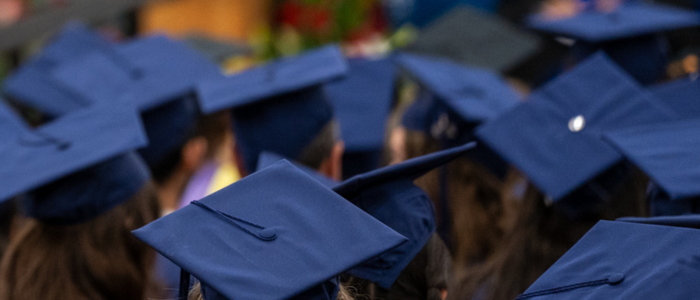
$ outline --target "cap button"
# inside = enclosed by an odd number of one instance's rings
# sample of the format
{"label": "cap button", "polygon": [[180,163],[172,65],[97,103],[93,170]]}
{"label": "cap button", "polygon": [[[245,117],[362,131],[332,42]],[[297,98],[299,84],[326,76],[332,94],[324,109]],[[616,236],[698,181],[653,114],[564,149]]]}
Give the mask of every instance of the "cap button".
{"label": "cap button", "polygon": [[574,133],[582,131],[584,129],[586,121],[583,115],[579,115],[570,119],[568,125],[569,130]]}
{"label": "cap button", "polygon": [[608,277],[608,283],[614,285],[618,284],[623,281],[625,277],[624,274],[620,273],[616,273],[611,275]]}
{"label": "cap button", "polygon": [[272,240],[276,238],[276,230],[271,228],[267,228],[262,230],[261,230],[259,234],[260,237],[266,240]]}

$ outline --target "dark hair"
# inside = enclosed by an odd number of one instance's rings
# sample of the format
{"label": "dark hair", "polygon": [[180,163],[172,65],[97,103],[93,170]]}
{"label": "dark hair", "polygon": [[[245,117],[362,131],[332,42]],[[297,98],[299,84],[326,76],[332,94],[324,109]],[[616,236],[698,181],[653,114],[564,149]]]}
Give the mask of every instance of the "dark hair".
{"label": "dark hair", "polygon": [[[509,213],[513,212],[518,202],[510,198],[503,198],[503,192],[506,186],[505,182],[494,175],[482,165],[468,158],[461,158],[447,164],[447,191],[448,207],[451,218],[451,252],[457,266],[464,266],[484,260],[492,254],[507,228],[507,225],[513,223],[507,219],[512,218]],[[416,131],[406,130],[406,149],[407,159],[431,153],[440,150],[439,142],[423,133]],[[438,220],[445,215],[439,202],[441,191],[439,170],[434,170],[416,180],[416,184],[423,188],[434,201]]]}
{"label": "dark hair", "polygon": [[152,183],[147,183],[139,192],[126,202],[89,221],[72,225],[47,224],[37,220],[29,220],[16,237],[11,242],[0,264],[0,300],[25,300],[44,299],[48,300],[71,299],[143,299],[151,281],[151,269],[156,255],[150,247],[133,236],[130,232],[145,225],[157,218],[160,210],[155,189]]}
{"label": "dark hair", "polygon": [[16,203],[14,199],[13,199],[0,204],[0,257],[1,257],[9,245],[11,233],[13,225],[17,211]]}
{"label": "dark hair", "polygon": [[340,138],[339,127],[336,120],[331,120],[323,127],[319,133],[302,151],[300,155],[296,159],[296,161],[304,165],[313,169],[319,169],[324,161],[329,158],[336,143]]}
{"label": "dark hair", "polygon": [[646,179],[642,173],[634,169],[607,202],[603,202],[583,214],[574,216],[555,205],[548,205],[544,194],[532,185],[528,186],[515,223],[505,235],[493,257],[482,264],[456,270],[455,290],[451,291],[449,299],[471,299],[477,295],[479,299],[490,300],[513,299],[523,292],[571,247],[596,223],[601,219],[613,219],[624,216],[642,216],[647,214],[645,196]]}

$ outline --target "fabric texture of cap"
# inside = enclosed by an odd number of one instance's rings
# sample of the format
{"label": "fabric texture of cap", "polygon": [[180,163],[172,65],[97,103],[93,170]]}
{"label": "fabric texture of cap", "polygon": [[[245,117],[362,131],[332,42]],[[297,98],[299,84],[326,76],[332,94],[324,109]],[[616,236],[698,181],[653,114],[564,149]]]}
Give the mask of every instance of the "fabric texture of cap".
{"label": "fabric texture of cap", "polygon": [[530,299],[536,300],[555,299],[559,300],[574,299],[650,299],[693,299],[700,291],[700,287],[695,283],[700,276],[700,266],[697,261],[697,241],[700,237],[700,231],[693,229],[609,221],[600,221],[576,244],[547,271],[523,294],[516,298],[517,300]]}
{"label": "fabric texture of cap", "polygon": [[477,130],[477,135],[483,142],[524,173],[544,193],[556,201],[562,198],[620,162],[623,156],[601,138],[605,131],[674,120],[675,115],[642,90],[638,84],[603,54],[598,53],[576,68],[562,75],[532,94],[528,101],[503,114],[496,119],[483,125]]}
{"label": "fabric texture of cap", "polygon": [[647,90],[650,92],[666,106],[671,109],[683,119],[700,119],[700,103],[696,98],[699,93],[700,95],[700,81],[689,79],[691,78],[684,78],[673,81],[649,87]]}
{"label": "fabric texture of cap", "polygon": [[461,6],[453,9],[440,18],[436,20],[420,32],[416,41],[405,50],[409,52],[419,54],[432,55],[450,59],[455,62],[500,72],[513,68],[538,51],[540,44],[539,38],[535,35],[520,29],[495,15],[491,15],[466,6]]}
{"label": "fabric texture of cap", "polygon": [[348,67],[344,57],[337,46],[327,46],[322,48],[311,50],[295,57],[283,58],[264,65],[223,79],[204,82],[199,85],[198,91],[205,113],[232,108],[232,119],[237,145],[243,159],[245,170],[251,172],[257,167],[257,160],[261,152],[266,151],[276,153],[285,157],[297,160],[304,150],[333,118],[333,108],[326,96],[323,84],[339,78],[346,74]]}
{"label": "fabric texture of cap", "polygon": [[28,215],[47,222],[76,223],[92,218],[129,199],[151,178],[143,162],[131,152],[147,143],[139,117],[135,109],[111,107],[97,107],[72,113],[34,130],[26,131],[0,148],[0,155],[3,167],[0,173],[4,188],[0,190],[0,199],[5,199],[29,192],[24,198],[23,205]]}
{"label": "fabric texture of cap", "polygon": [[436,227],[435,213],[432,202],[422,189],[414,185],[413,181],[424,174],[461,156],[472,150],[477,144],[473,142],[465,145],[415,158],[396,164],[353,177],[337,186],[333,190],[377,219],[406,237],[409,241],[405,244],[349,271],[352,275],[372,281],[384,288],[390,288],[399,275],[426,243],[434,232]]}
{"label": "fabric texture of cap", "polygon": [[643,171],[673,199],[680,199],[700,196],[700,189],[696,184],[700,178],[700,135],[700,120],[686,120],[682,121],[636,127],[605,133],[605,138],[629,160]]}
{"label": "fabric texture of cap", "polygon": [[396,78],[396,68],[390,58],[374,59],[353,58],[348,60],[349,71],[347,76],[340,80],[329,83],[324,86],[328,98],[333,106],[335,116],[340,126],[341,136],[345,146],[345,153],[343,159],[343,177],[347,178],[376,169],[380,166],[386,131],[387,121],[394,102],[394,85]]}
{"label": "fabric texture of cap", "polygon": [[[290,161],[293,165],[301,171],[308,175],[322,184],[327,187],[332,188],[338,185],[338,182],[326,176],[315,170],[303,165],[296,162]],[[287,159],[283,157],[274,153],[268,152],[262,152],[258,160],[257,170],[259,171],[273,165],[278,162]]]}
{"label": "fabric texture of cap", "polygon": [[[318,287],[352,267],[405,243],[405,238],[373,218],[287,162],[282,161],[249,176],[201,200],[197,201],[134,232],[137,237],[153,247],[163,255],[200,280],[205,288],[206,300],[225,299],[287,299]],[[304,294],[310,299],[316,299],[315,295]],[[213,292],[219,295],[210,297]]]}

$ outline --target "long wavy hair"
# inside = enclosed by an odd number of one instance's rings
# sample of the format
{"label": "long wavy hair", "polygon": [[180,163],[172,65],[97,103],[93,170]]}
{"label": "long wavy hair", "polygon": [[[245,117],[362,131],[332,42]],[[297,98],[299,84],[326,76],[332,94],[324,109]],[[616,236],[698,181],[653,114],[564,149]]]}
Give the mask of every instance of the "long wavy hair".
{"label": "long wavy hair", "polygon": [[472,300],[512,300],[524,291],[567,251],[596,223],[602,219],[612,220],[624,216],[643,216],[649,214],[645,200],[646,178],[640,171],[634,169],[607,201],[599,203],[596,207],[580,215],[573,216],[547,201],[545,195],[532,185],[528,185],[514,224],[505,235],[493,256],[488,260],[480,264],[465,268],[457,269],[452,291],[447,299]]}
{"label": "long wavy hair", "polygon": [[0,264],[0,300],[59,300],[63,299],[86,300],[98,300],[103,299],[124,300],[145,299],[145,295],[151,281],[151,270],[156,254],[150,247],[133,236],[130,232],[155,220],[159,215],[159,209],[155,186],[149,182],[134,196],[126,202],[89,221],[72,225],[61,225],[47,224],[37,220],[29,220],[12,240]]}

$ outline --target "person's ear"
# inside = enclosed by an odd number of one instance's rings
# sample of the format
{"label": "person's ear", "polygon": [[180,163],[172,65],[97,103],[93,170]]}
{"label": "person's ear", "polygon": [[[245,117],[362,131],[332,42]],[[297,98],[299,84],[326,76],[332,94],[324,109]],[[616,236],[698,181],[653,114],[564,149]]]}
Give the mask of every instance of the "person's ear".
{"label": "person's ear", "polygon": [[323,161],[319,169],[319,172],[328,177],[338,181],[342,180],[342,160],[344,152],[344,142],[338,140],[334,145],[328,158]]}
{"label": "person's ear", "polygon": [[200,136],[190,139],[183,147],[181,160],[183,169],[189,171],[194,171],[198,169],[205,161],[207,156],[208,150],[208,143],[205,138]]}

